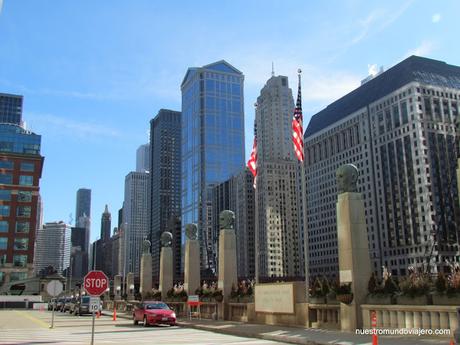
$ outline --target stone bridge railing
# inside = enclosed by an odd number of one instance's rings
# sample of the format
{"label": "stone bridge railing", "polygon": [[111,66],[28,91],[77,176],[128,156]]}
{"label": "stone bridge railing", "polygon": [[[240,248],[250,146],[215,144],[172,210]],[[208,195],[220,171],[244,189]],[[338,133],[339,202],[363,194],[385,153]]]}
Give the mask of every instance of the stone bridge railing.
{"label": "stone bridge railing", "polygon": [[334,329],[340,329],[340,304],[308,304],[309,322],[309,327],[313,328]]}

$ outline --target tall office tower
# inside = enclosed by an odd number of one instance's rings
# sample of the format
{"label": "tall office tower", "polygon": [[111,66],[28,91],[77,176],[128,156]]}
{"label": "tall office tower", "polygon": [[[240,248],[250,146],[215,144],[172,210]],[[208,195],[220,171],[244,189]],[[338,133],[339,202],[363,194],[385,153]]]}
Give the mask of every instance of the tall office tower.
{"label": "tall office tower", "polygon": [[107,242],[110,240],[111,232],[111,214],[108,209],[108,205],[105,205],[105,208],[103,214],[102,212],[101,221],[101,227],[100,238],[104,241],[102,242]]}
{"label": "tall office tower", "polygon": [[122,228],[123,220],[123,208],[120,208],[118,211],[118,229],[121,229]]}
{"label": "tall office tower", "polygon": [[72,278],[83,278],[88,271],[88,254],[83,250],[87,247],[86,240],[86,229],[78,227],[71,227],[71,247],[70,266],[71,274]]}
{"label": "tall office tower", "polygon": [[294,103],[291,90],[288,85],[288,78],[284,76],[272,76],[263,88],[257,100],[256,118],[258,159],[257,164],[258,169],[256,199],[258,210],[258,221],[255,239],[256,244],[255,255],[257,261],[258,271],[257,275],[261,279],[273,277],[300,277],[304,275],[304,267],[302,237],[299,213],[301,201],[297,182],[299,167],[293,150],[291,124],[294,108]]}
{"label": "tall office tower", "polygon": [[150,150],[151,154],[150,183],[150,231],[149,238],[152,244],[152,271],[154,277],[158,278],[159,274],[160,248],[160,237],[163,232],[167,230],[168,224],[172,217],[180,217],[181,207],[180,193],[181,189],[181,113],[176,111],[161,109],[158,113],[155,118],[150,121],[150,131],[151,145]]}
{"label": "tall office tower", "polygon": [[0,123],[4,123],[15,124],[22,127],[22,120],[23,100],[23,96],[19,95],[8,94],[0,93]]}
{"label": "tall office tower", "polygon": [[119,230],[116,226],[113,230],[113,235],[110,240],[111,244],[111,271],[112,275],[115,275],[120,274],[120,263],[119,259],[120,251],[120,232]]}
{"label": "tall office tower", "polygon": [[344,163],[354,163],[359,169],[358,187],[363,196],[370,251],[373,270],[379,272],[385,265],[394,276],[406,274],[408,265],[425,269],[430,266],[432,272],[443,271],[446,261],[459,262],[458,235],[459,214],[457,183],[455,176],[457,149],[455,142],[456,131],[454,122],[458,119],[460,98],[460,67],[449,65],[443,62],[415,56],[411,56],[328,106],[312,118],[305,133],[306,181],[308,200],[308,222],[310,265],[311,275],[338,276],[336,213],[337,193],[335,175],[336,169]]}
{"label": "tall office tower", "polygon": [[44,158],[40,154],[41,136],[26,130],[15,124],[0,124],[0,286],[11,281],[24,279],[33,274],[33,263],[39,206],[39,183],[42,172]]}
{"label": "tall office tower", "polygon": [[51,266],[60,274],[70,266],[71,240],[71,226],[61,221],[57,222],[48,222],[44,224],[42,228],[38,230],[37,237],[34,265],[34,269],[37,274],[43,269],[49,266]]}
{"label": "tall office tower", "polygon": [[91,217],[91,189],[81,188],[77,192],[76,199],[76,203],[75,222],[76,227],[84,227],[86,230],[86,237],[85,241],[87,247],[83,250],[89,254],[90,235]]}
{"label": "tall office tower", "polygon": [[144,144],[139,147],[136,152],[136,172],[148,172],[150,168],[150,144]]}
{"label": "tall office tower", "polygon": [[140,260],[142,252],[142,241],[149,238],[149,212],[148,208],[149,200],[149,193],[148,189],[149,183],[149,173],[131,172],[125,177],[125,188],[123,210],[123,220],[125,225],[124,234],[126,240],[124,244],[126,267],[126,273],[133,272],[135,276],[139,276],[140,268]]}
{"label": "tall office tower", "polygon": [[[248,169],[244,169],[226,181],[217,185],[213,189],[213,214],[212,218],[213,228],[217,233],[219,226],[219,214],[224,210],[232,210],[235,214],[235,225],[237,252],[237,271],[238,277],[253,279],[255,275],[255,194],[253,186],[253,178]],[[214,238],[218,238],[218,234],[216,233]],[[216,254],[218,259],[218,254],[216,249]],[[216,241],[215,246],[219,244]]]}
{"label": "tall office tower", "polygon": [[216,241],[212,238],[213,230],[211,225],[212,209],[211,198],[213,186],[228,179],[244,167],[244,106],[243,87],[244,77],[242,73],[225,61],[220,61],[198,68],[189,68],[181,85],[182,97],[182,190],[181,194],[182,216],[182,227],[189,223],[197,223],[199,232],[201,264],[202,269],[208,269],[209,274],[214,274],[216,269],[216,263],[213,259],[213,245]]}

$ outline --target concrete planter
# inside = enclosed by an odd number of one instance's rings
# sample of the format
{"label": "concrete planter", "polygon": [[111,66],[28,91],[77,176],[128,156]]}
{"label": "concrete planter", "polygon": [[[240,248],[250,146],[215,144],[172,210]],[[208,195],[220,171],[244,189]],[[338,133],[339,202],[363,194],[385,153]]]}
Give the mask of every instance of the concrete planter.
{"label": "concrete planter", "polygon": [[337,305],[341,303],[337,300],[337,297],[335,293],[329,293],[326,297],[326,303],[330,305]]}
{"label": "concrete planter", "polygon": [[324,296],[320,297],[316,297],[312,296],[309,299],[309,303],[314,304],[325,304],[326,302],[326,297]]}
{"label": "concrete planter", "polygon": [[460,295],[456,294],[452,295],[440,294],[433,294],[432,297],[433,301],[433,305],[437,305],[456,306],[460,306]]}
{"label": "concrete planter", "polygon": [[376,305],[389,305],[394,304],[394,298],[392,295],[384,294],[368,294],[366,298],[366,302],[367,304]]}
{"label": "concrete planter", "polygon": [[397,299],[397,304],[402,305],[426,305],[430,304],[428,298],[429,297],[425,295],[419,296],[414,296],[414,297],[403,295],[399,295],[401,296],[397,296],[396,301]]}

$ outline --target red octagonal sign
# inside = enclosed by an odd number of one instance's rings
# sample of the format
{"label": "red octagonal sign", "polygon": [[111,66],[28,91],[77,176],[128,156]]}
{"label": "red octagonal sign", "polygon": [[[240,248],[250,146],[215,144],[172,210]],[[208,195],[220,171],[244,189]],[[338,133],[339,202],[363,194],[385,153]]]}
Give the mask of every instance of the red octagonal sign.
{"label": "red octagonal sign", "polygon": [[83,286],[89,295],[95,296],[99,296],[105,292],[109,287],[109,282],[108,278],[104,272],[99,270],[95,270],[87,273],[84,278]]}

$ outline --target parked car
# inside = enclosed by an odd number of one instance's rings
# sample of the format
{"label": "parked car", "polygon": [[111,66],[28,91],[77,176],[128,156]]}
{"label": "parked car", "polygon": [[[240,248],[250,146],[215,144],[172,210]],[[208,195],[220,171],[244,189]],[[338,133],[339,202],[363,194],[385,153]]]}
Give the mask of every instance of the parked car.
{"label": "parked car", "polygon": [[72,298],[70,297],[66,297],[65,300],[63,308],[62,307],[61,312],[66,312],[70,310],[71,304],[72,302]]}
{"label": "parked car", "polygon": [[48,303],[48,310],[51,311],[53,310],[53,307],[55,311],[56,310],[57,304],[57,300],[56,298],[52,298]]}
{"label": "parked car", "polygon": [[161,324],[167,324],[171,326],[176,326],[176,315],[174,311],[170,309],[168,305],[162,302],[158,301],[144,301],[136,306],[133,312],[133,322],[136,326],[140,320],[143,322],[144,328],[150,325]]}
{"label": "parked car", "polygon": [[71,308],[70,313],[72,313],[75,315],[92,314],[91,313],[89,309],[90,301],[90,296],[81,296],[80,298],[76,299],[75,303],[73,304]]}
{"label": "parked car", "polygon": [[60,297],[59,299],[58,297],[56,304],[56,309],[54,310],[58,311],[62,311],[64,307],[65,301],[65,297]]}

